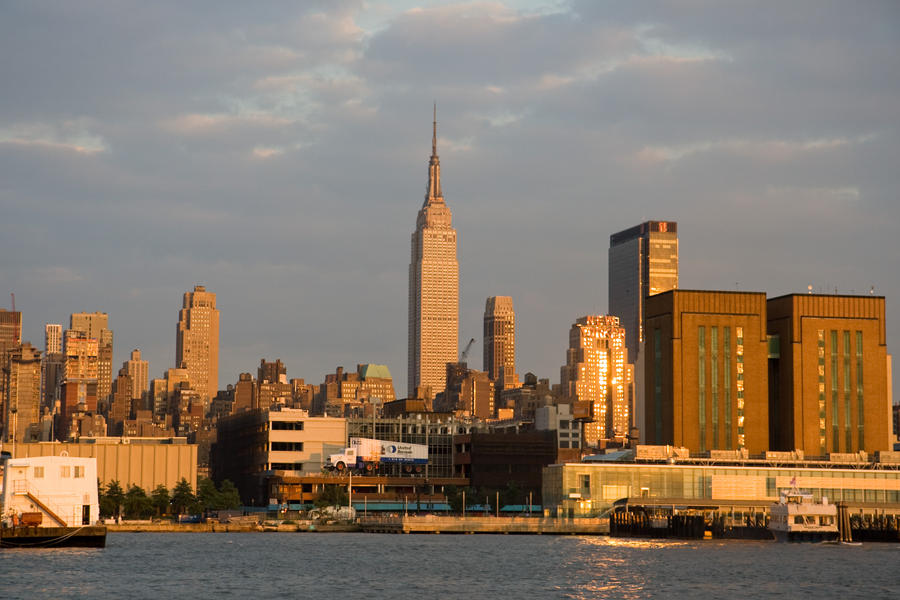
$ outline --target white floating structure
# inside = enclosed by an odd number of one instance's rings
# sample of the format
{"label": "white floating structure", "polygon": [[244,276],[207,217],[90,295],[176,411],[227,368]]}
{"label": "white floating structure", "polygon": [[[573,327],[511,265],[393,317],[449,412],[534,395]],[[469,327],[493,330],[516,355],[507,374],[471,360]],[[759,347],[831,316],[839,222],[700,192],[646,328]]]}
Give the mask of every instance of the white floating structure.
{"label": "white floating structure", "polygon": [[0,493],[0,517],[5,528],[26,524],[39,527],[78,527],[97,524],[99,517],[98,484],[96,459],[64,455],[21,458],[3,458],[3,478]]}

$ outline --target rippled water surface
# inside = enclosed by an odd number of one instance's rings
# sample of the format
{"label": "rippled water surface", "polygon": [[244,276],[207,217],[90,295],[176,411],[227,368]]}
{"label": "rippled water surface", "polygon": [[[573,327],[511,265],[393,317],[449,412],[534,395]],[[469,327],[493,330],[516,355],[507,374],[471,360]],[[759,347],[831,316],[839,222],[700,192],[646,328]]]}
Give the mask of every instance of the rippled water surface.
{"label": "rippled water surface", "polygon": [[761,542],[683,542],[628,540],[594,537],[248,533],[188,534],[110,533],[106,549],[0,550],[0,599],[66,598],[297,598],[436,599],[617,598],[886,598],[900,595],[900,545],[866,544],[860,547],[776,544]]}

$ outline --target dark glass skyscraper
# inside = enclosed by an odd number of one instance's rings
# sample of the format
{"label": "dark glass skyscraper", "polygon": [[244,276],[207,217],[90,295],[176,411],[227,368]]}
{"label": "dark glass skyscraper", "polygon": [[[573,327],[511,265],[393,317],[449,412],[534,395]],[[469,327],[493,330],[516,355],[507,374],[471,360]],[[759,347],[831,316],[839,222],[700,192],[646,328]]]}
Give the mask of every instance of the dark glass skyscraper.
{"label": "dark glass skyscraper", "polygon": [[639,346],[643,339],[642,325],[644,313],[644,299],[649,296],[678,288],[678,246],[677,223],[665,221],[648,221],[610,236],[608,283],[608,305],[610,314],[619,317],[621,325],[626,331],[627,362],[636,361]]}

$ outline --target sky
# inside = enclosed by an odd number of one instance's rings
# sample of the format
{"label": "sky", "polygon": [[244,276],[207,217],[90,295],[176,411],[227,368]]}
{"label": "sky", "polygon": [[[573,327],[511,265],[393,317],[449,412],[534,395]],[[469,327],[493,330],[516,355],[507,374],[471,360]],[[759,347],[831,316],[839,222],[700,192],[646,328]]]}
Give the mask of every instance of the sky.
{"label": "sky", "polygon": [[550,1],[498,2],[331,1],[281,2],[19,1],[0,4],[0,305],[14,291],[26,338],[42,348],[44,323],[67,323],[71,312],[106,311],[115,334],[115,368],[139,347],[156,378],[174,365],[177,320],[183,293],[199,283],[216,293],[221,314],[219,387],[279,357],[293,376],[316,384],[337,367],[369,362],[389,365],[399,396],[406,388],[408,271],[411,235],[425,192],[433,105],[436,101],[443,190],[458,233],[460,276],[460,346],[475,337],[469,365],[480,367],[483,310],[487,296],[512,295],[517,314],[517,369],[558,383],[570,326],[578,317],[607,311],[607,254],[610,234],[647,220],[677,220],[680,243],[680,288],[768,292],[874,293],[886,297],[888,352],[900,345],[900,134],[900,4],[893,2]]}

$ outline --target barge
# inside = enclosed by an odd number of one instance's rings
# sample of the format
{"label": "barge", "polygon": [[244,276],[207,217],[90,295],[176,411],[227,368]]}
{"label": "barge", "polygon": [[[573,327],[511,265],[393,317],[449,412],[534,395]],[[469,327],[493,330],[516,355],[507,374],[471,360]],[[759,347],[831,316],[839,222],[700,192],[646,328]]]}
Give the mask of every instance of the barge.
{"label": "barge", "polygon": [[96,458],[69,457],[65,452],[60,456],[13,458],[5,452],[0,455],[0,467],[2,471],[2,488],[0,492],[0,547],[7,548],[78,547],[105,547],[107,530],[99,522],[99,508]]}

